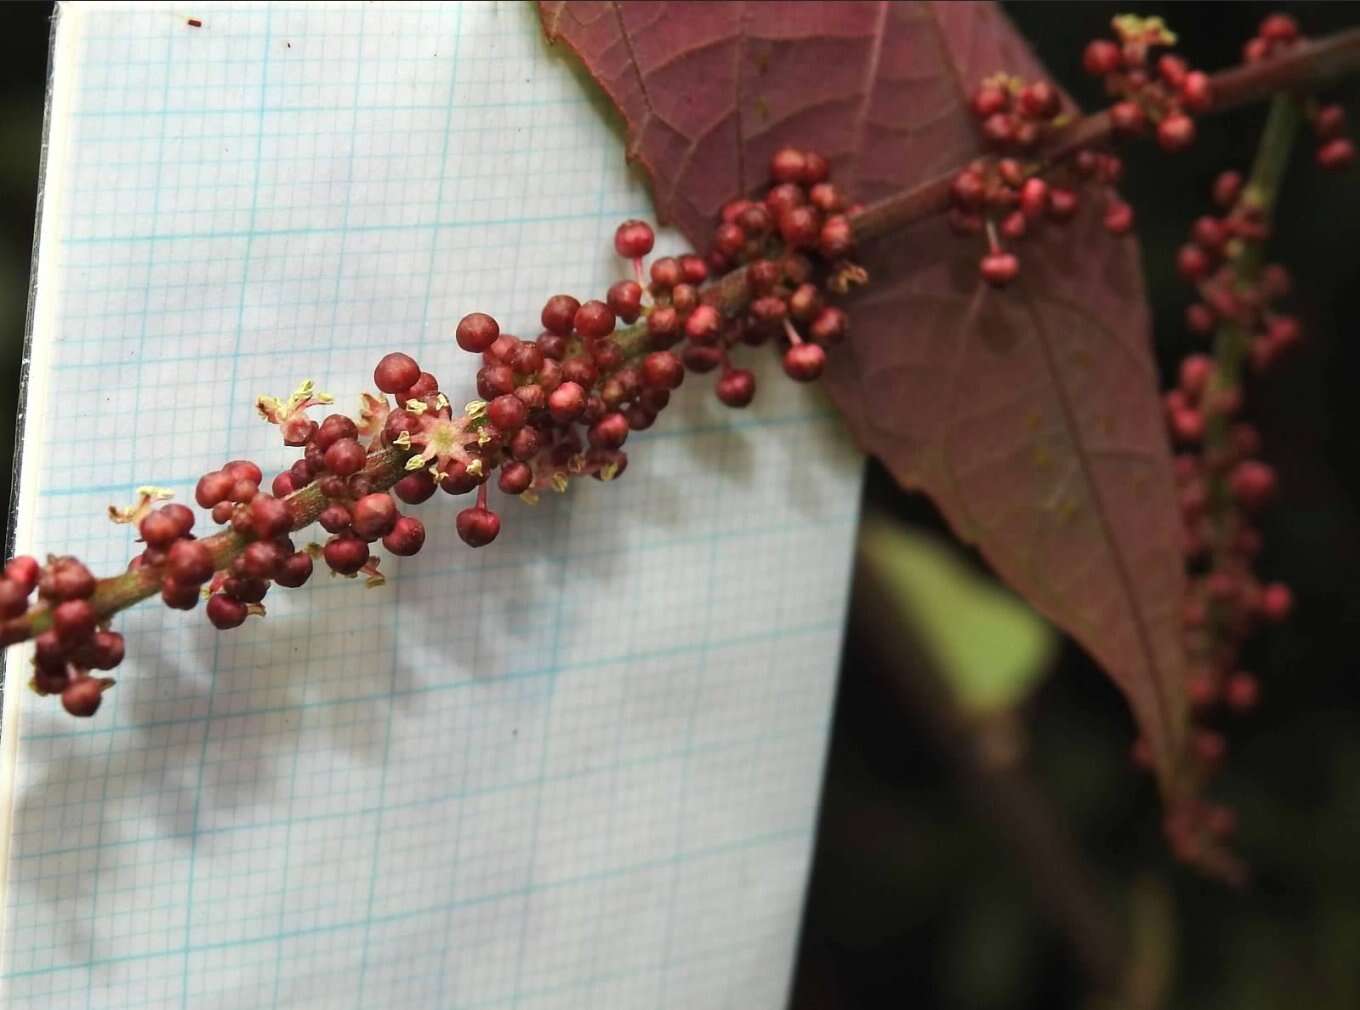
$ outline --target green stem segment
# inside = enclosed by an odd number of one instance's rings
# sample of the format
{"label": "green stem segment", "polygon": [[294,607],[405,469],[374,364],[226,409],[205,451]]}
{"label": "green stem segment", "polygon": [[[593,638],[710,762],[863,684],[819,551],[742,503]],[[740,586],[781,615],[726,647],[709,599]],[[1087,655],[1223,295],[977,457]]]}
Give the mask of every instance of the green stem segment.
{"label": "green stem segment", "polygon": [[[1302,119],[1299,101],[1291,95],[1282,93],[1273,98],[1249,178],[1243,191],[1241,200],[1268,228]],[[1217,330],[1214,343],[1215,370],[1211,394],[1240,387],[1252,336],[1236,321],[1224,320]],[[1259,282],[1265,253],[1264,241],[1248,241],[1231,260],[1236,290],[1246,293]],[[1211,506],[1217,519],[1214,552],[1220,558],[1228,548],[1226,523],[1231,494],[1226,473],[1216,472],[1211,480],[1209,491]],[[1231,419],[1225,412],[1213,411],[1207,419],[1204,448],[1206,459],[1222,458],[1226,452]]]}
{"label": "green stem segment", "polygon": [[[1294,47],[1290,52],[1260,63],[1239,66],[1212,77],[1216,112],[1265,98],[1276,92],[1320,87],[1360,69],[1360,29],[1353,29]],[[880,238],[948,209],[955,169],[917,187],[867,206],[851,217],[852,230],[860,242]],[[1248,191],[1268,210],[1273,201],[1298,116],[1293,98],[1275,97],[1265,143]],[[99,581],[93,599],[100,622],[158,592],[164,572],[157,568],[133,570]],[[1112,131],[1108,112],[1079,119],[1060,132],[1043,153],[1046,165],[1058,162],[1078,149],[1107,141]],[[730,316],[740,313],[749,300],[744,269],[738,269],[713,282],[704,290],[704,299]],[[387,447],[370,455],[364,472],[376,490],[387,489],[403,476],[407,451]],[[43,603],[22,616],[0,625],[0,646],[29,639],[51,627],[51,613]],[[328,502],[315,481],[287,497],[294,516],[293,531],[301,530],[315,521]],[[249,541],[230,529],[206,538],[218,570],[226,569]],[[1218,346],[1220,376],[1239,374],[1246,335],[1220,332]],[[614,338],[628,358],[636,357],[648,349],[645,323],[619,331]]]}

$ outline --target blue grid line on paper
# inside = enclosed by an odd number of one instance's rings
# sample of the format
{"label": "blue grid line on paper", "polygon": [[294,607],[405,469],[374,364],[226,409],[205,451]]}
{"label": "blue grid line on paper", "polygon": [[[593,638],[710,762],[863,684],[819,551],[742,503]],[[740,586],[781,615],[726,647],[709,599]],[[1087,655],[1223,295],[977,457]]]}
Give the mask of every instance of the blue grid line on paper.
{"label": "blue grid line on paper", "polygon": [[224,947],[276,943],[282,938],[309,934],[341,932],[358,929],[376,922],[395,922],[446,910],[451,905],[465,907],[469,905],[492,903],[511,897],[558,889],[632,873],[661,866],[699,860],[736,851],[749,850],[810,837],[814,826],[809,824],[721,846],[678,854],[664,861],[617,867],[611,870],[562,880],[539,882],[531,886],[464,901],[434,904],[384,916],[362,918],[305,929],[292,930],[281,936],[277,934],[267,934],[231,943],[214,943],[160,950],[144,954],[104,957],[84,962],[7,973],[7,978],[20,978],[100,965],[188,954],[196,950],[206,950]]}
{"label": "blue grid line on paper", "polygon": [[[749,868],[767,895],[799,888],[817,779],[782,755],[821,753],[843,586],[853,515],[834,484],[855,472],[823,411],[774,388],[751,416],[673,410],[662,427],[634,438],[630,480],[521,517],[494,554],[458,555],[437,540],[378,597],[322,583],[270,615],[268,634],[206,637],[152,607],[125,616],[133,667],[108,700],[107,722],[76,728],[36,711],[23,737],[49,773],[55,760],[104,756],[83,796],[77,780],[21,794],[9,918],[51,926],[5,937],[3,977],[16,1006],[42,1006],[15,986],[46,978],[45,998],[71,991],[91,1005],[191,1006],[226,980],[242,1005],[535,1006],[658,990],[694,1009],[709,1005],[695,985],[764,1006],[765,951],[794,935],[796,920],[727,908],[680,869],[686,853],[736,854],[774,837],[782,855]],[[41,538],[115,564],[131,544],[129,531],[91,528],[85,511],[140,484],[130,473],[197,474],[259,441],[236,438],[251,411],[230,390],[286,392],[323,346],[333,364],[324,386],[338,393],[362,385],[373,354],[411,340],[454,389],[471,380],[466,363],[446,374],[451,321],[470,308],[510,308],[509,325],[534,318],[550,290],[604,290],[614,267],[567,251],[592,242],[605,251],[614,220],[646,214],[643,192],[624,177],[610,134],[570,77],[540,55],[531,13],[497,4],[467,7],[467,59],[450,59],[436,37],[454,12],[423,5],[383,8],[384,37],[363,31],[363,9],[207,5],[197,38],[170,8],[112,6],[84,11],[86,79],[76,98],[73,186],[104,176],[60,229],[71,264],[53,375],[85,404],[84,450],[43,460]],[[670,884],[668,943],[621,962],[602,901],[580,899],[589,884],[661,873]],[[554,844],[578,838],[561,798],[597,783],[598,844],[573,863]],[[800,572],[756,563],[747,570],[784,576],[750,587],[746,622],[732,621],[732,574],[755,550],[802,557]],[[763,768],[742,823],[689,774],[738,781],[752,758]],[[394,989],[393,941],[419,946],[424,989]],[[402,670],[410,614],[418,657],[448,656],[456,666],[413,681]],[[147,429],[174,433],[173,449],[130,466],[125,447]],[[463,736],[427,745],[410,726],[443,711]],[[449,783],[411,791],[425,752],[450,766]],[[161,762],[190,776],[163,795],[135,769]],[[137,997],[118,966],[143,964],[163,995]],[[169,884],[154,896],[132,874],[156,853]],[[49,888],[93,882],[82,909],[68,913]],[[211,99],[254,72],[251,109]],[[723,649],[748,650],[718,678],[697,673]],[[795,706],[762,673],[792,662]],[[500,836],[513,861],[488,854],[500,816],[525,829]],[[707,507],[715,468],[732,469],[717,511]],[[442,586],[483,586],[460,606],[441,601]],[[473,909],[486,909],[492,940],[467,931]],[[687,699],[678,728],[653,697]],[[571,929],[544,932],[547,911],[567,909]],[[182,821],[147,819],[183,794]],[[453,845],[408,833],[427,818]],[[74,818],[91,829],[67,837],[47,827]],[[803,784],[800,803],[778,801],[786,782]],[[759,439],[759,479],[740,475]],[[135,646],[153,635],[160,655],[143,661]],[[620,791],[656,773],[648,796]],[[333,849],[356,831],[373,845]],[[479,937],[475,961],[459,955],[469,936]],[[718,710],[705,692],[738,692]],[[522,742],[486,747],[515,728]],[[92,854],[88,872],[61,863]],[[149,10],[171,19],[148,31]],[[786,702],[761,715],[760,697]],[[154,483],[187,489],[188,477]]]}

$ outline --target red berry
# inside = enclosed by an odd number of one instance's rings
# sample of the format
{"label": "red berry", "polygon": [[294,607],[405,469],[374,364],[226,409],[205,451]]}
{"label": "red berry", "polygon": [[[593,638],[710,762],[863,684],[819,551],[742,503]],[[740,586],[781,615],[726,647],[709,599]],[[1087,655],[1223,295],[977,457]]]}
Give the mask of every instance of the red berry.
{"label": "red berry", "polygon": [[1143,109],[1136,101],[1126,100],[1116,103],[1109,111],[1111,126],[1116,132],[1126,136],[1135,136],[1142,132],[1146,125],[1147,119]]}
{"label": "red berry", "polygon": [[9,561],[4,567],[4,577],[10,580],[21,587],[26,595],[32,592],[36,586],[39,578],[41,567],[35,559],[29,556],[17,556]]}
{"label": "red berry", "polygon": [[704,345],[711,344],[717,340],[723,319],[717,309],[712,305],[704,304],[695,308],[686,321],[684,327],[685,334],[692,343]]}
{"label": "red berry", "polygon": [[1112,201],[1107,208],[1103,221],[1103,227],[1113,235],[1122,236],[1127,234],[1132,230],[1134,223],[1134,211],[1128,204],[1121,201]]}
{"label": "red berry", "polygon": [[200,585],[206,582],[212,577],[214,570],[213,557],[208,547],[201,541],[180,539],[169,548],[166,565],[170,578],[183,585]]}
{"label": "red berry", "polygon": [[342,438],[333,443],[325,452],[325,465],[333,474],[344,477],[359,472],[365,464],[366,455],[361,445],[354,438]]}
{"label": "red berry", "polygon": [[1179,372],[1179,387],[1192,401],[1197,401],[1205,391],[1215,370],[1214,360],[1208,355],[1203,353],[1190,355],[1182,361]]}
{"label": "red berry", "polygon": [[825,352],[818,344],[804,342],[790,346],[783,356],[783,367],[786,374],[795,381],[804,382],[814,381],[821,375],[825,364]]}
{"label": "red berry", "polygon": [[610,287],[607,294],[607,303],[617,316],[627,324],[633,323],[641,314],[642,287],[632,280],[623,280],[617,282]]}
{"label": "red berry", "polygon": [[172,609],[191,610],[196,606],[200,596],[198,583],[186,583],[177,581],[171,577],[163,581],[161,595],[163,602]]}
{"label": "red berry", "polygon": [[313,570],[313,562],[311,557],[304,552],[297,552],[285,558],[277,567],[274,577],[278,584],[287,588],[297,588],[304,584],[310,576]]}
{"label": "red berry", "polygon": [[515,387],[515,377],[513,369],[506,365],[499,364],[486,366],[478,371],[476,382],[479,395],[484,399],[491,400],[498,396],[512,393]]}
{"label": "red berry", "polygon": [[281,500],[265,494],[258,494],[251,500],[249,507],[249,516],[256,536],[262,539],[271,539],[288,533],[292,526],[292,516],[287,504]]}
{"label": "red berry", "polygon": [[1049,217],[1057,221],[1067,221],[1074,217],[1078,209],[1079,203],[1077,195],[1073,190],[1059,187],[1050,187],[1048,193],[1047,213]]}
{"label": "red berry", "polygon": [[773,154],[770,164],[770,176],[776,183],[801,183],[806,167],[806,161],[803,152],[790,147],[785,147],[778,150]]}
{"label": "red berry", "polygon": [[548,396],[548,409],[554,420],[561,424],[568,424],[578,419],[586,407],[586,391],[581,385],[573,381],[565,381]]}
{"label": "red berry", "polygon": [[838,344],[846,337],[849,327],[849,316],[841,309],[834,306],[826,306],[821,309],[809,325],[808,332],[810,339],[817,343],[827,346]]}
{"label": "red berry", "polygon": [[113,681],[105,678],[82,677],[71,682],[61,693],[61,700],[64,709],[73,716],[85,718],[93,716],[100,707],[103,692],[113,685]]}
{"label": "red berry", "polygon": [[112,670],[122,663],[125,653],[125,644],[123,634],[109,630],[101,630],[95,632],[90,643],[81,650],[81,660],[90,667],[101,670]]}
{"label": "red berry", "polygon": [[520,398],[512,394],[499,396],[492,400],[487,408],[487,417],[496,428],[503,432],[510,433],[522,427],[527,422],[529,409]]}
{"label": "red berry", "polygon": [[981,208],[986,196],[986,186],[980,173],[972,169],[964,169],[955,176],[951,185],[951,198],[955,206],[967,210]]}
{"label": "red berry", "polygon": [[1245,673],[1238,673],[1229,678],[1225,686],[1224,697],[1229,707],[1239,712],[1246,712],[1255,707],[1259,699],[1259,686],[1257,680],[1252,675]]}
{"label": "red berry", "polygon": [[358,435],[357,425],[349,417],[339,414],[331,414],[326,417],[320,425],[312,440],[313,444],[323,452],[336,442],[344,438],[357,439]]}
{"label": "red berry", "polygon": [[150,513],[142,520],[139,528],[143,542],[152,547],[167,548],[182,535],[179,526],[174,519],[158,509]]}
{"label": "red berry", "polygon": [[672,257],[663,257],[653,261],[650,267],[650,275],[653,291],[669,289],[684,281],[684,271],[679,261]]}
{"label": "red berry", "polygon": [[271,578],[284,553],[273,540],[257,540],[247,546],[233,564],[232,571],[242,577],[253,579],[264,579]]}
{"label": "red berry", "polygon": [[1220,207],[1225,209],[1230,208],[1237,202],[1243,186],[1243,178],[1241,174],[1235,171],[1225,171],[1216,177],[1212,187],[1212,200]]}
{"label": "red berry", "polygon": [[611,412],[602,417],[589,428],[587,435],[590,445],[600,448],[617,449],[624,445],[629,431],[627,421],[623,414],[618,412]]}
{"label": "red berry", "polygon": [[275,497],[284,498],[293,493],[297,488],[293,474],[288,471],[283,471],[275,476],[271,484],[271,491]]}
{"label": "red berry", "polygon": [[575,316],[575,329],[578,334],[587,338],[601,338],[607,336],[614,331],[616,323],[615,313],[604,301],[592,300],[581,305]]}
{"label": "red berry", "polygon": [[1293,17],[1287,14],[1277,12],[1267,15],[1262,21],[1258,30],[1259,37],[1275,42],[1287,43],[1295,41],[1299,36],[1299,30],[1297,22]]}
{"label": "red berry", "polygon": [[419,552],[425,541],[425,530],[422,522],[415,517],[401,516],[390,532],[384,536],[382,542],[385,549],[397,556],[412,556]]}
{"label": "red berry", "polygon": [[243,624],[249,612],[245,604],[222,593],[215,593],[207,600],[206,613],[208,618],[214,626],[221,630],[226,630],[238,627]]}
{"label": "red berry", "polygon": [[743,369],[731,369],[720,377],[715,387],[716,396],[724,404],[733,408],[744,408],[752,402],[756,389],[756,380],[753,372]]}
{"label": "red berry", "polygon": [[995,288],[1003,288],[1018,276],[1019,268],[1019,260],[1014,254],[1000,251],[996,251],[987,254],[981,259],[979,267],[981,276],[990,285]]}
{"label": "red berry", "polygon": [[706,373],[718,367],[722,363],[723,353],[722,348],[711,346],[687,345],[682,352],[682,359],[687,369],[697,373]]}
{"label": "red berry", "polygon": [[352,527],[355,533],[367,540],[375,540],[384,536],[393,529],[399,518],[396,504],[391,495],[385,492],[374,492],[359,498],[355,503],[352,510]]}
{"label": "red berry", "polygon": [[1277,483],[1274,469],[1267,464],[1254,460],[1246,460],[1236,466],[1230,475],[1230,485],[1234,498],[1247,509],[1256,510],[1265,505],[1274,495]]}
{"label": "red berry", "polygon": [[1338,138],[1326,142],[1318,148],[1315,156],[1317,164],[1325,170],[1337,171],[1349,168],[1355,162],[1355,147],[1348,138]]}
{"label": "red berry", "polygon": [[1019,199],[1019,209],[1028,219],[1035,219],[1042,214],[1047,204],[1048,190],[1047,182],[1040,178],[1035,176],[1026,180],[1020,188]]}
{"label": "red berry", "polygon": [[651,345],[660,349],[668,348],[678,341],[680,334],[680,318],[676,310],[669,306],[659,306],[654,308],[647,318],[647,327]]}
{"label": "red berry", "polygon": [[1293,609],[1293,597],[1289,587],[1281,583],[1272,583],[1265,586],[1262,591],[1260,601],[1260,608],[1262,616],[1271,623],[1280,623],[1287,619]]}
{"label": "red berry", "polygon": [[825,181],[830,175],[830,164],[824,156],[814,151],[803,151],[804,165],[800,181],[807,186],[814,186]]}
{"label": "red berry", "polygon": [[323,550],[324,560],[333,571],[345,575],[357,573],[369,560],[369,548],[366,541],[356,536],[347,534],[334,537],[326,544]]}
{"label": "red berry", "polygon": [[227,500],[235,482],[235,478],[223,471],[214,471],[202,476],[197,483],[195,491],[195,499],[202,508],[211,508],[220,502]]}
{"label": "red berry", "polygon": [[1091,76],[1103,77],[1119,70],[1124,62],[1120,46],[1106,39],[1097,39],[1089,42],[1083,53],[1082,61],[1084,70]]}
{"label": "red berry", "polygon": [[425,470],[409,473],[394,484],[392,490],[400,500],[408,504],[419,504],[427,500],[434,494],[436,487],[432,476]]}
{"label": "red berry", "polygon": [[1185,244],[1178,251],[1176,261],[1177,269],[1183,278],[1193,283],[1203,279],[1207,274],[1211,265],[1209,257],[1200,246],[1192,244]]}
{"label": "red berry", "polygon": [[8,579],[2,579],[0,583],[0,620],[8,620],[24,614],[28,608],[28,594],[20,584]]}
{"label": "red berry", "polygon": [[575,317],[580,307],[579,301],[570,295],[560,294],[548,299],[541,313],[541,323],[544,329],[551,333],[563,336],[570,336],[575,322]]}
{"label": "red berry", "polygon": [[[381,392],[391,394],[400,392],[408,388],[418,381],[421,371],[416,361],[407,355],[399,352],[393,352],[384,356],[374,370],[374,383]],[[458,328],[460,346],[462,343],[463,324],[473,317],[466,317]]]}
{"label": "red berry", "polygon": [[1194,141],[1196,133],[1194,122],[1190,117],[1180,113],[1174,113],[1163,118],[1157,128],[1157,139],[1160,146],[1168,152],[1178,152],[1190,146]]}
{"label": "red berry", "polygon": [[614,246],[618,255],[626,259],[637,259],[645,256],[652,251],[655,236],[653,230],[646,222],[630,219],[620,224],[616,230],[614,238]]}
{"label": "red berry", "polygon": [[68,646],[79,644],[89,638],[95,630],[96,616],[93,606],[85,599],[66,600],[58,605],[52,610],[52,626],[60,640]]}
{"label": "red berry", "polygon": [[1055,87],[1046,81],[1035,81],[1023,88],[1017,101],[1020,113],[1029,118],[1039,120],[1050,119],[1060,111],[1062,101]]}
{"label": "red berry", "polygon": [[648,387],[672,390],[678,388],[684,380],[684,367],[679,357],[670,351],[657,351],[649,354],[643,359],[641,370],[642,380]]}
{"label": "red berry", "polygon": [[820,234],[821,224],[819,212],[810,206],[804,205],[790,208],[779,215],[778,222],[781,236],[791,248],[811,248],[815,246]]}
{"label": "red berry", "polygon": [[518,495],[529,489],[533,481],[533,470],[524,462],[508,462],[501,468],[498,480],[498,487],[502,492],[512,495]]}
{"label": "red berry", "polygon": [[847,256],[853,248],[853,235],[849,220],[846,216],[837,214],[826,219],[822,226],[817,242],[817,248],[820,254],[829,259],[835,259]]}
{"label": "red berry", "polygon": [[1324,140],[1333,139],[1342,135],[1346,128],[1346,113],[1343,106],[1336,104],[1329,104],[1319,108],[1313,120],[1313,129],[1318,138]]}
{"label": "red berry", "polygon": [[1197,114],[1207,112],[1213,105],[1212,82],[1208,75],[1200,71],[1191,71],[1186,76],[1179,89],[1183,106],[1190,111]]}
{"label": "red berry", "polygon": [[475,548],[484,546],[495,540],[500,530],[500,521],[497,514],[481,506],[475,506],[463,510],[457,515],[456,528],[461,539],[470,546]]}
{"label": "red berry", "polygon": [[994,83],[983,83],[978,86],[970,100],[970,107],[973,114],[978,120],[985,120],[1008,109],[1010,104],[1010,96],[1004,88]]}

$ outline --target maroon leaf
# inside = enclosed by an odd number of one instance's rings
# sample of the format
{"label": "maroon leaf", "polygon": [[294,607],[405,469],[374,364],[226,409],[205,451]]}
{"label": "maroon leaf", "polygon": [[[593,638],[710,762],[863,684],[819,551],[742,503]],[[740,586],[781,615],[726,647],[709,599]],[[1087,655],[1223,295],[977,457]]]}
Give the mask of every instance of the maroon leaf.
{"label": "maroon leaf", "polygon": [[[924,221],[861,251],[873,281],[851,306],[854,335],[848,350],[835,354],[826,386],[864,447],[882,459],[902,484],[931,494],[960,535],[975,542],[1001,575],[1094,654],[1123,689],[1169,783],[1185,721],[1180,614],[1184,585],[1178,513],[1149,343],[1149,323],[1134,240],[1110,238],[1100,226],[1099,197],[1092,193],[1075,223],[1019,245],[1023,279],[1002,293],[977,280],[981,243],[954,237],[941,220]],[[920,184],[963,165],[981,149],[965,99],[978,80],[1000,71],[1037,79],[1044,71],[998,8],[988,3],[756,3],[544,2],[539,6],[547,35],[570,44],[622,113],[629,127],[629,150],[650,172],[658,211],[702,248],[724,201],[761,186],[771,152],[786,144],[816,149],[832,159],[836,179],[856,198],[868,202]]]}

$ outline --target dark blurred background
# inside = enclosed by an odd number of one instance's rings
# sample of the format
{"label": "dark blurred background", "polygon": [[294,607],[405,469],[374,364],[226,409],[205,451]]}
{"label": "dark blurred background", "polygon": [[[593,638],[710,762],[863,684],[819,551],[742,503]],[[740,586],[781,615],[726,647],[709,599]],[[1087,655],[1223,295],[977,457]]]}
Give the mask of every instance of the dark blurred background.
{"label": "dark blurred background", "polygon": [[[794,999],[799,1010],[913,1006],[962,1008],[1173,1007],[1199,1010],[1301,1007],[1348,1010],[1360,1007],[1360,677],[1360,467],[1356,460],[1360,373],[1360,169],[1338,176],[1315,171],[1305,142],[1289,174],[1270,251],[1299,281],[1293,303],[1308,332],[1309,344],[1249,395],[1249,412],[1265,436],[1266,456],[1280,471],[1283,494],[1265,520],[1261,573],[1295,587],[1298,616],[1253,645],[1247,658],[1263,682],[1263,705],[1230,727],[1231,755],[1216,794],[1240,812],[1239,848],[1253,868],[1252,885],[1236,892],[1173,866],[1162,846],[1155,790],[1128,762],[1131,722],[1121,698],[1079,649],[1063,644],[1021,705],[962,720],[939,684],[940,672],[864,570],[857,579]],[[0,119],[0,438],[11,438],[26,310],[47,56],[48,3],[1,4]],[[1161,360],[1168,375],[1192,347],[1180,321],[1188,294],[1172,269],[1174,254],[1218,170],[1248,166],[1264,115],[1258,107],[1204,120],[1196,146],[1173,158],[1147,144],[1129,149],[1124,193],[1137,210]],[[1119,13],[1162,14],[1181,37],[1182,50],[1198,65],[1213,70],[1233,62],[1269,6],[1243,3],[1117,4],[1009,3],[1005,6],[1059,81],[1088,106],[1101,98],[1080,70],[1081,48]],[[866,510],[902,528],[948,535],[929,503],[902,493],[875,467],[867,483]],[[1321,34],[1360,23],[1360,4],[1288,4],[1308,33]],[[1360,82],[1338,91],[1354,123],[1360,121]],[[1118,980],[1118,998],[1096,996],[1097,982]],[[983,572],[975,556],[955,547],[961,565]]]}

